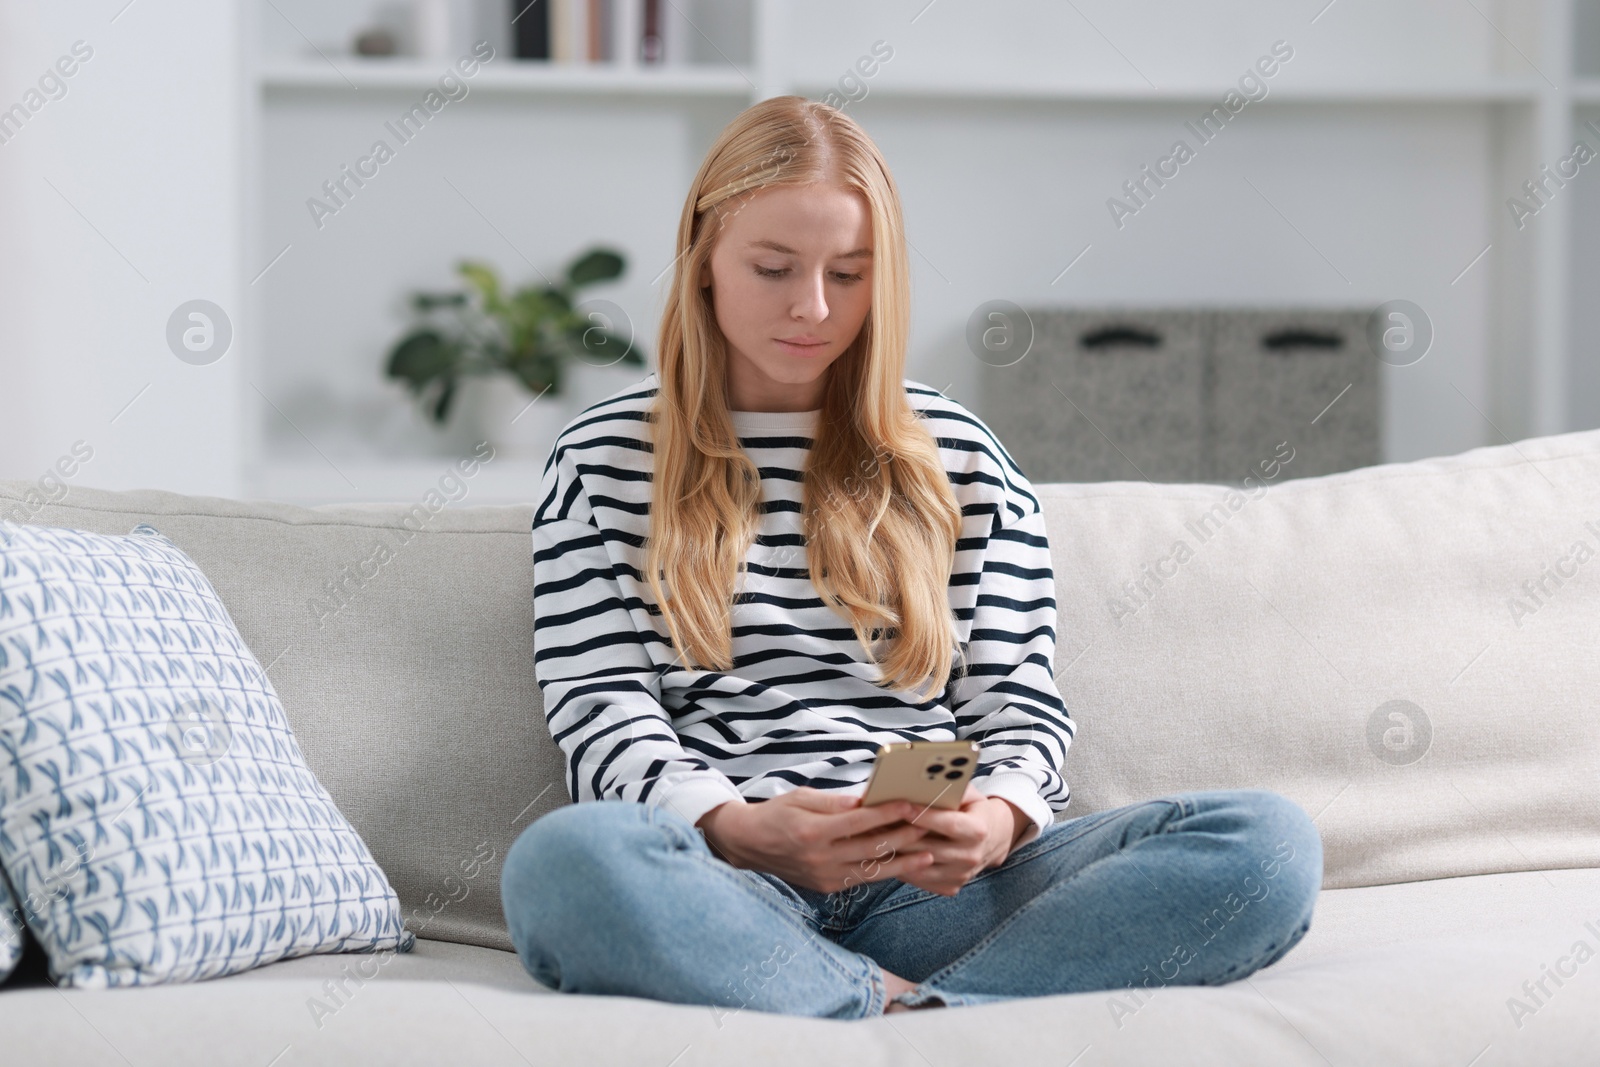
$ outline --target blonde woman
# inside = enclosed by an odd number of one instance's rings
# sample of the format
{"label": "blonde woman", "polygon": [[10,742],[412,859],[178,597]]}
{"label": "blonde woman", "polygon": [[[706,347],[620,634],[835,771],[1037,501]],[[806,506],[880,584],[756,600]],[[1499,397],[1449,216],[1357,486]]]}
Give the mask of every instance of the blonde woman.
{"label": "blonde woman", "polygon": [[[1321,842],[1303,810],[1265,790],[1187,792],[1056,823],[1069,797],[1062,766],[1075,729],[1053,677],[1057,605],[1043,515],[1028,480],[987,426],[957,401],[903,376],[909,323],[908,267],[899,192],[879,151],[857,123],[833,107],[788,95],[750,106],[718,136],[688,191],[659,339],[659,371],[582,412],[563,429],[547,462],[534,516],[535,670],[573,801],[526,827],[508,854],[500,887],[510,933],[528,973],[552,989],[843,1019],[1073,991],[1230,982],[1280,958],[1306,933],[1321,880]],[[974,739],[979,765],[958,811],[858,802],[879,746],[890,741]]]}

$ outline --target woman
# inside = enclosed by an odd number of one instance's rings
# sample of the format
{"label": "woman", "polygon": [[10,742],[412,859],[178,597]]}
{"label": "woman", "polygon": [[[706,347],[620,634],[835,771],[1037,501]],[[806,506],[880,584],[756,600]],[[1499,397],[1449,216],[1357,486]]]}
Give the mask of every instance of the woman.
{"label": "woman", "polygon": [[[1029,482],[987,427],[956,401],[903,376],[909,316],[908,271],[898,190],[879,152],[858,124],[830,106],[787,95],[749,107],[720,134],[693,181],[679,226],[677,268],[660,327],[659,372],[587,409],[562,429],[545,469],[534,520],[535,662],[550,732],[565,753],[570,804],[544,815],[518,836],[502,872],[502,897],[510,934],[529,973],[556,989],[840,1018],[1070,991],[1227,982],[1279,959],[1306,933],[1321,878],[1321,842],[1303,811],[1277,794],[1254,790],[1185,793],[1057,823],[1069,793],[1061,771],[1074,728],[1053,677],[1056,605],[1043,517]],[[958,811],[858,803],[878,746],[889,741],[974,739],[980,763]]]}

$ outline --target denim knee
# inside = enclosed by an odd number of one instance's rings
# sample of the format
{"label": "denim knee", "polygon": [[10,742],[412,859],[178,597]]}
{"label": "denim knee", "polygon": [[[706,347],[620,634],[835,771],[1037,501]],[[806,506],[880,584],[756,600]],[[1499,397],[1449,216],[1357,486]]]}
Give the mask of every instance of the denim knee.
{"label": "denim knee", "polygon": [[1264,855],[1258,866],[1264,875],[1270,873],[1285,889],[1300,897],[1310,907],[1320,889],[1323,873],[1323,847],[1319,832],[1304,809],[1283,795],[1267,790],[1242,790],[1255,813],[1256,840]]}
{"label": "denim knee", "polygon": [[522,830],[508,851],[501,873],[501,899],[510,937],[529,972],[546,985],[557,986],[560,979],[547,943],[558,932],[565,938],[588,927],[582,916],[570,913],[592,899],[596,892],[618,892],[631,883],[619,874],[622,866],[638,862],[654,842],[665,840],[650,825],[650,811],[645,805],[630,801],[601,800],[569,804],[549,812]]}
{"label": "denim knee", "polygon": [[642,837],[658,836],[649,830],[649,809],[644,805],[633,801],[601,800],[568,804],[545,814],[527,827],[517,836],[504,861],[501,880],[503,896],[519,890],[533,891],[537,885],[575,876],[579,870],[593,872],[596,867],[638,856]]}
{"label": "denim knee", "polygon": [[1249,871],[1263,884],[1287,899],[1277,910],[1284,927],[1281,946],[1284,951],[1304,934],[1308,928],[1323,878],[1323,850],[1320,835],[1306,812],[1287,797],[1267,789],[1232,790],[1230,796],[1249,814],[1244,833],[1245,849],[1249,857]]}
{"label": "denim knee", "polygon": [[1249,931],[1242,941],[1234,939],[1224,958],[1213,959],[1213,973],[1199,980],[1204,984],[1235,981],[1282,958],[1308,932],[1322,877],[1322,847],[1319,834],[1304,810],[1279,793],[1257,789],[1204,791],[1180,798],[1191,813],[1188,828],[1214,834],[1231,843],[1231,855],[1219,892],[1224,906],[1213,908],[1195,931],[1202,947],[1228,927]]}

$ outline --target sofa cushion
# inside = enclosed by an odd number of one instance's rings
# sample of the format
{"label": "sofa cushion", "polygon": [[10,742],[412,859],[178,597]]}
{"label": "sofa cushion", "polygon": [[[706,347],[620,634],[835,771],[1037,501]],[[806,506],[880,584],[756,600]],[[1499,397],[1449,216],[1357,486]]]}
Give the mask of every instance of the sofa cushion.
{"label": "sofa cushion", "polygon": [[304,762],[276,694],[204,574],[156,529],[141,523],[128,537],[8,523],[0,529],[0,860],[23,905],[22,915],[48,954],[51,974],[64,986],[96,988],[199,980],[311,952],[408,951],[416,938],[402,926],[398,900],[371,854]]}
{"label": "sofa cushion", "polygon": [[1262,458],[1250,487],[1124,482],[1040,486],[1058,584],[1058,681],[1080,729],[1068,762],[1076,815],[1178,790],[1249,786],[1280,790],[1316,818],[1325,846],[1325,886],[1346,887],[1505,871],[1600,865],[1600,655],[1600,431],[1587,431],[1302,479],[1281,479],[1298,457],[1292,440]]}
{"label": "sofa cushion", "polygon": [[[1057,586],[1059,682],[1081,730],[1067,761],[1072,817],[1180,789],[1254,785],[1280,790],[1316,817],[1324,840],[1327,887],[1549,867],[1600,866],[1600,806],[1593,789],[1600,749],[1600,664],[1592,650],[1600,625],[1599,564],[1582,566],[1517,625],[1506,604],[1565,557],[1600,515],[1600,430],[1290,481],[1231,496],[1221,485],[1124,483],[1040,484]],[[400,894],[410,927],[426,936],[510,949],[497,890],[501,858],[523,826],[568,798],[532,668],[531,505],[463,505],[455,466],[442,465],[438,485],[418,485],[414,503],[306,507],[144,490],[113,492],[79,486],[38,508],[30,521],[116,532],[147,518],[204,567],[277,687],[309,763],[362,834]],[[22,501],[32,483],[0,481],[0,501]],[[469,879],[462,864],[489,856]],[[1149,589],[1134,600],[1126,582]]]}

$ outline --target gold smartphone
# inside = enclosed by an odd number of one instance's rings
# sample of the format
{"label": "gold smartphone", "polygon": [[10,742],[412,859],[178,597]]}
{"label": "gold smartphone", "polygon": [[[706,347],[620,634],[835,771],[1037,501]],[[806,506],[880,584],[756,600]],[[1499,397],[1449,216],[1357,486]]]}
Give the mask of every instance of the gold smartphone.
{"label": "gold smartphone", "polygon": [[959,808],[967,786],[977,766],[979,747],[974,741],[919,741],[894,743],[881,746],[861,802],[864,807],[897,800],[909,800],[922,806],[949,809]]}

